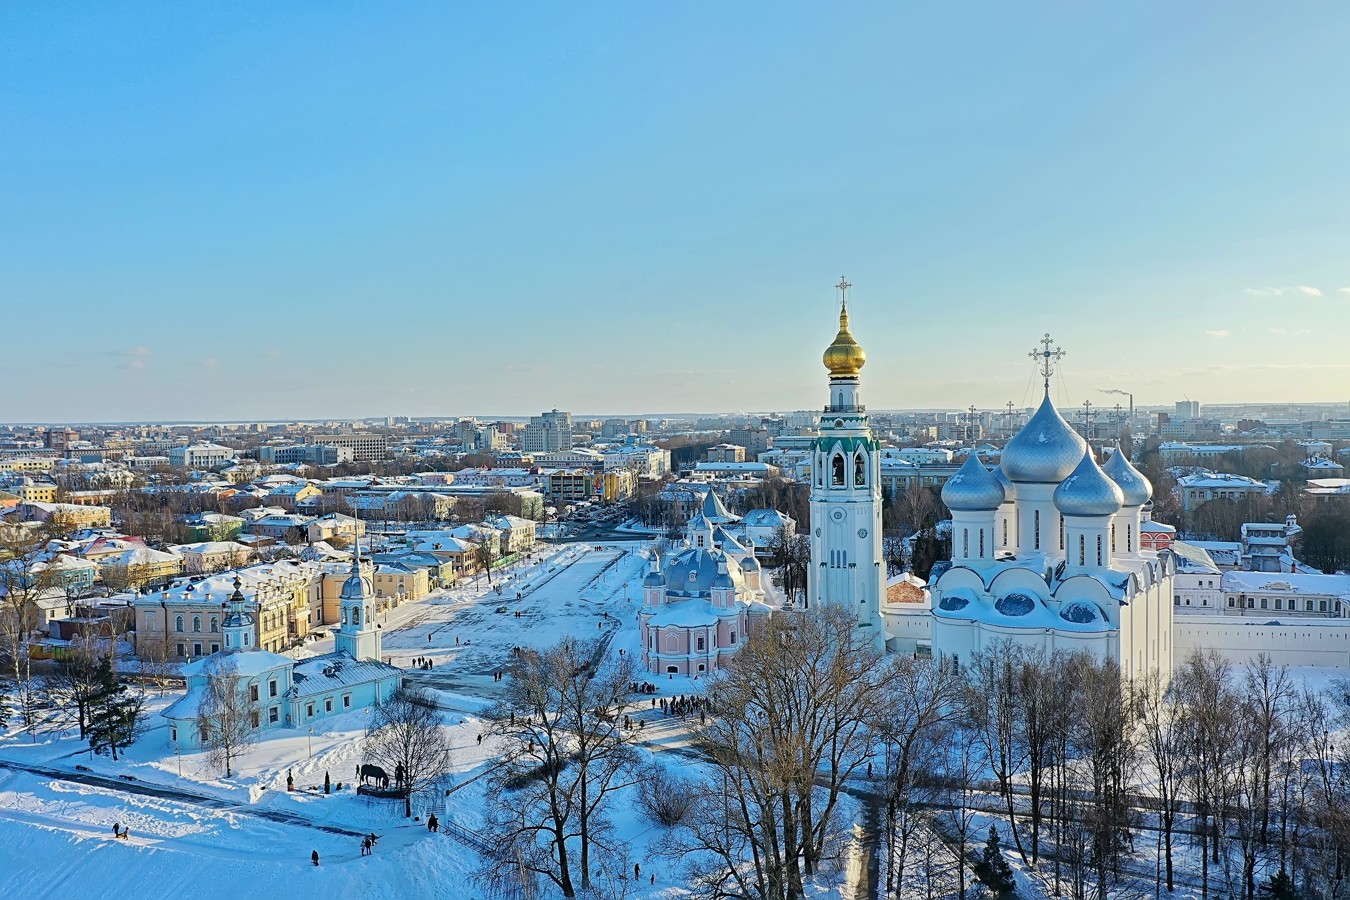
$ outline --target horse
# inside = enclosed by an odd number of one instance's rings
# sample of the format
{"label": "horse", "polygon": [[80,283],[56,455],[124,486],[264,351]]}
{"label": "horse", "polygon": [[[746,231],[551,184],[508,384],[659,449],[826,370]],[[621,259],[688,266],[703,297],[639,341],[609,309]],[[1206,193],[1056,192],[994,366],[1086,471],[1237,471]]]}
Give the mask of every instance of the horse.
{"label": "horse", "polygon": [[358,776],[363,785],[368,779],[374,782],[382,789],[388,789],[389,777],[386,771],[381,766],[370,764],[361,764],[358,769]]}

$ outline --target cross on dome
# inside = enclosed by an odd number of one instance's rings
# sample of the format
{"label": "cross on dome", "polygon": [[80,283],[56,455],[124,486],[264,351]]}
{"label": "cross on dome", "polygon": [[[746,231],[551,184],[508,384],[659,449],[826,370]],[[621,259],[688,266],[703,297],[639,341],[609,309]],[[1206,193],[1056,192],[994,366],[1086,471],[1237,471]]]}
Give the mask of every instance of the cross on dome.
{"label": "cross on dome", "polygon": [[835,286],[840,292],[841,306],[846,306],[847,298],[847,292],[853,285],[847,281],[846,276],[841,275],[841,281]]}
{"label": "cross on dome", "polygon": [[1041,348],[1032,350],[1028,355],[1032,359],[1039,360],[1038,367],[1044,381],[1044,387],[1048,395],[1050,380],[1055,370],[1055,364],[1065,356],[1066,352],[1055,345],[1049,333],[1045,333],[1039,344]]}

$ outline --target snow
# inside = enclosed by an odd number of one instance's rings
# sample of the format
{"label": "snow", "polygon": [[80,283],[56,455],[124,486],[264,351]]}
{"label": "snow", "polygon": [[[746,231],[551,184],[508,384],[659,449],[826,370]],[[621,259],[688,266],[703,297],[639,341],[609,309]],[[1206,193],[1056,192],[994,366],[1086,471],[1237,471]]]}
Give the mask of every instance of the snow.
{"label": "snow", "polygon": [[[352,898],[486,898],[474,875],[483,864],[471,841],[448,832],[430,835],[420,821],[404,820],[400,804],[366,800],[351,789],[369,712],[361,710],[324,719],[313,729],[270,729],[236,761],[234,778],[224,779],[202,752],[173,754],[161,712],[184,695],[147,696],[146,730],[120,760],[91,755],[73,732],[38,733],[35,741],[13,729],[0,734],[0,896],[73,900],[187,896],[208,900],[246,895]],[[637,610],[641,602],[640,581],[648,566],[643,542],[538,548],[535,561],[508,566],[489,587],[484,577],[380,615],[385,656],[406,667],[415,656],[431,659],[436,668],[408,675],[433,690],[445,713],[453,760],[452,793],[441,819],[472,830],[481,826],[487,778],[496,752],[481,715],[504,687],[492,677],[511,658],[514,647],[546,647],[566,635],[610,635],[613,649],[638,653]],[[661,830],[643,819],[629,791],[620,795],[613,816],[645,876],[630,897],[661,897],[679,894],[675,874],[647,864]],[[688,723],[665,717],[643,697],[635,714],[644,724],[642,738],[655,747],[680,748],[689,745]],[[659,697],[699,692],[698,678],[656,678]],[[381,836],[373,856],[360,856],[358,836],[373,830]],[[304,652],[318,655],[331,649],[331,639],[310,644]],[[113,839],[113,822],[131,829],[128,841]],[[330,776],[335,792],[323,794],[324,773]],[[286,791],[287,773],[294,775],[296,791]],[[313,849],[321,855],[318,869],[309,862]]]}

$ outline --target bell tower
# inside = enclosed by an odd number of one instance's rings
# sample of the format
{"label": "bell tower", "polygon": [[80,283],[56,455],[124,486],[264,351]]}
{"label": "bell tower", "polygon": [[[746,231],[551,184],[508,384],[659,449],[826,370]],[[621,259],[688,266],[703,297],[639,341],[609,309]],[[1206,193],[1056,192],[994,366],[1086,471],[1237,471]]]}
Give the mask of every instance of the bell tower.
{"label": "bell tower", "polygon": [[856,614],[858,637],[879,648],[884,647],[885,635],[880,609],[885,579],[881,537],[882,521],[879,446],[870,429],[869,418],[859,396],[860,372],[867,357],[850,332],[846,292],[853,286],[843,277],[836,287],[840,294],[839,332],[822,357],[829,374],[830,401],[825,408],[813,447],[811,507],[811,562],[808,568],[806,605],[835,604]]}
{"label": "bell tower", "polygon": [[374,620],[375,606],[371,588],[361,572],[360,539],[359,533],[355,539],[351,572],[340,593],[340,626],[335,638],[335,651],[349,655],[355,660],[379,660],[381,655],[381,639]]}

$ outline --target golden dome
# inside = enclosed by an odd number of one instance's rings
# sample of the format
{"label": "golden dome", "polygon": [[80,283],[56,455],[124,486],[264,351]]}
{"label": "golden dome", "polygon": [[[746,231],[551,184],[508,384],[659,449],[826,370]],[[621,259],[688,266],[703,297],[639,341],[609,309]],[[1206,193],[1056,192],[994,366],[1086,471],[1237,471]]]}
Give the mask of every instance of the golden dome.
{"label": "golden dome", "polygon": [[857,378],[866,360],[866,354],[850,333],[847,307],[841,303],[838,334],[823,354],[823,363],[830,373],[830,378]]}

